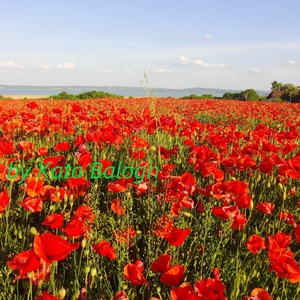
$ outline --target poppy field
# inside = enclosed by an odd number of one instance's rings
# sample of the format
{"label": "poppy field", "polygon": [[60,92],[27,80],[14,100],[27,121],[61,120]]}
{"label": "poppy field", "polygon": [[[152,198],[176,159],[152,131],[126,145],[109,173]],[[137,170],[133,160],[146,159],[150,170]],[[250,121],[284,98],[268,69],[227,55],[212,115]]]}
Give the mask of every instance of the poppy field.
{"label": "poppy field", "polygon": [[266,300],[299,299],[300,285],[300,104],[252,102],[222,100],[189,100],[166,98],[140,98],[130,99],[54,100],[0,100],[0,299],[17,300],[105,300],[137,299],[154,300]]}

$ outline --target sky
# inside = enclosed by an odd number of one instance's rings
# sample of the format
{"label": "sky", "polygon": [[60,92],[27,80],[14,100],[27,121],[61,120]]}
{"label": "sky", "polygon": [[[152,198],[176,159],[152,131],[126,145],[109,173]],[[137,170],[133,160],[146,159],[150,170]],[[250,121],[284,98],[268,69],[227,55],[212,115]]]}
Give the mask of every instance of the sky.
{"label": "sky", "polygon": [[[267,91],[271,89],[271,82],[275,81],[300,85],[300,0],[263,0],[259,1],[233,0],[146,0],[79,0],[20,0],[16,1],[0,0],[1,13],[0,22],[0,85],[31,85],[54,86],[72,85],[93,86],[126,86],[163,88],[189,88],[198,87],[243,90],[250,88]],[[147,82],[144,78],[146,72]]]}

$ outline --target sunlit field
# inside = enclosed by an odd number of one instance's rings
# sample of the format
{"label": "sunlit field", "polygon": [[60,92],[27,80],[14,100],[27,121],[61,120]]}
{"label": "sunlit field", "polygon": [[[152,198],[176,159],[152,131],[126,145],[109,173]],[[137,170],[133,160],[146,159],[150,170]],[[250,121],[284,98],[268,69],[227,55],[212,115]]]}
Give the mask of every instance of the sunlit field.
{"label": "sunlit field", "polygon": [[99,99],[78,101],[22,100],[0,100],[0,299],[37,300],[65,299],[76,300],[124,299],[221,300],[298,300],[300,292],[300,133],[300,104],[249,102],[222,100],[192,100],[141,98],[137,99]]}

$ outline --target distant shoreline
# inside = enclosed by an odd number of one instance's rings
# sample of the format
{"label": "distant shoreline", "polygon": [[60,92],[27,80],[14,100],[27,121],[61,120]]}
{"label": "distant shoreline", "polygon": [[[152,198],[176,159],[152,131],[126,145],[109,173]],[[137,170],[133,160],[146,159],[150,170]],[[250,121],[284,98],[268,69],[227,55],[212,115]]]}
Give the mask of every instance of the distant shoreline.
{"label": "distant shoreline", "polygon": [[[63,92],[74,95],[86,92],[96,91],[119,95],[125,97],[148,97],[148,92],[152,96],[156,96],[160,98],[168,98],[166,97],[179,98],[195,94],[200,96],[204,94],[210,94],[216,97],[222,97],[227,92],[241,92],[241,90],[221,89],[196,87],[196,88],[175,89],[167,88],[154,88],[147,92],[143,87],[108,86],[34,86],[12,85],[0,85],[0,95],[4,95],[16,99],[20,99],[25,97],[38,99],[39,97],[46,98],[52,95],[57,95]],[[257,90],[257,93],[262,96],[269,93],[269,91],[261,91]]]}
{"label": "distant shoreline", "polygon": [[[7,97],[8,100],[12,99],[13,100],[24,100],[22,99],[32,100],[30,99],[36,100],[41,99],[39,100],[47,99],[52,95],[2,95],[3,97]],[[147,98],[147,96],[130,96],[133,98]],[[128,99],[131,97],[125,96],[123,96],[123,99]],[[7,100],[5,99],[0,99],[0,101],[3,100]],[[157,97],[160,98],[165,98],[163,97]],[[79,98],[78,100],[80,100]]]}
{"label": "distant shoreline", "polygon": [[15,100],[27,98],[28,99],[46,99],[51,96],[49,95],[3,95],[3,97],[5,97],[10,98]]}

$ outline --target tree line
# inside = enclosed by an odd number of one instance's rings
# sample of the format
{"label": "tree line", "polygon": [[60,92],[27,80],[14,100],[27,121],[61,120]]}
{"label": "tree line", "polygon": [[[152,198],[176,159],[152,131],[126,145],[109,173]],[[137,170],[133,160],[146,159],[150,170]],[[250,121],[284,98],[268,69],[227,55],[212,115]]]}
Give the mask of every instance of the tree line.
{"label": "tree line", "polygon": [[274,81],[271,84],[271,93],[268,95],[262,96],[257,93],[254,89],[247,89],[243,91],[237,92],[225,92],[222,97],[216,97],[211,94],[204,94],[200,96],[195,94],[190,94],[192,95],[182,97],[182,99],[222,99],[231,100],[254,101],[265,101],[271,99],[277,101],[300,102],[300,87],[289,83],[284,84],[280,82]]}

